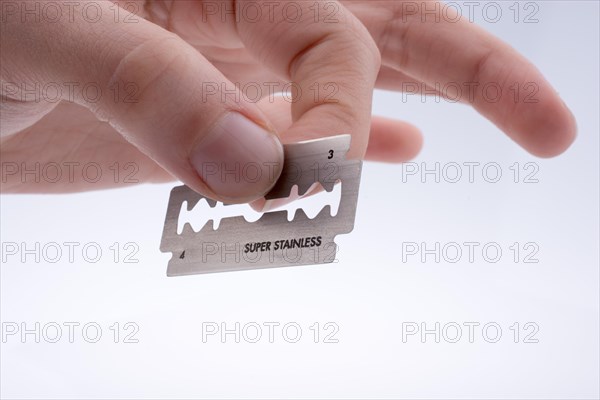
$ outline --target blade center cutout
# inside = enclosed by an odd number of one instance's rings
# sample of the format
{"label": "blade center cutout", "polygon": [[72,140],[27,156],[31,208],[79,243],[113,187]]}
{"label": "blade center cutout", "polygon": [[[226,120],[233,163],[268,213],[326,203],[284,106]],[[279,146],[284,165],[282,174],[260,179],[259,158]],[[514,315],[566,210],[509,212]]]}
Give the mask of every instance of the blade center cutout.
{"label": "blade center cutout", "polygon": [[[342,184],[338,179],[331,192],[327,192],[319,182],[314,183],[306,192],[303,197],[299,197],[297,185],[292,186],[289,197],[268,200],[269,212],[287,211],[287,221],[292,221],[298,209],[302,209],[309,219],[314,219],[325,206],[329,205],[332,217],[336,216],[341,202]],[[192,210],[188,211],[188,201],[183,201],[180,208],[177,226],[177,234],[181,235],[185,224],[189,223],[194,232],[198,232],[208,223],[212,221],[214,231],[218,229],[222,219],[241,216],[248,222],[252,223],[258,221],[265,213],[253,209],[247,204],[226,205],[219,202],[212,208],[203,197]]]}

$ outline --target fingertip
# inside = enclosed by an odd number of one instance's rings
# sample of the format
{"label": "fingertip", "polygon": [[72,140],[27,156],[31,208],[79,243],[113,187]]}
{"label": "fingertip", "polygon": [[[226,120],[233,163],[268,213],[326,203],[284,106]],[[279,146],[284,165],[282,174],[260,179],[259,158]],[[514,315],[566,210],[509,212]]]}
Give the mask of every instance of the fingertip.
{"label": "fingertip", "polygon": [[407,122],[378,117],[373,119],[371,129],[371,134],[366,156],[368,160],[391,163],[400,163],[408,161],[416,157],[420,152],[423,146],[423,136],[419,128]]}
{"label": "fingertip", "polygon": [[410,140],[405,140],[405,145],[406,143],[404,158],[406,160],[410,160],[418,156],[421,151],[423,147],[424,141],[424,137],[420,129],[413,125],[405,124],[411,127],[411,130],[407,129],[407,134]]}
{"label": "fingertip", "polygon": [[250,202],[248,204],[254,211],[258,212],[262,212],[265,208],[267,200],[263,197],[258,199],[257,199]]}
{"label": "fingertip", "polygon": [[530,153],[541,158],[550,158],[555,157],[565,152],[573,143],[577,136],[577,123],[574,115],[562,100],[557,97],[556,104],[551,105],[548,112],[539,120],[537,126],[528,133],[520,136],[523,140],[521,144]]}

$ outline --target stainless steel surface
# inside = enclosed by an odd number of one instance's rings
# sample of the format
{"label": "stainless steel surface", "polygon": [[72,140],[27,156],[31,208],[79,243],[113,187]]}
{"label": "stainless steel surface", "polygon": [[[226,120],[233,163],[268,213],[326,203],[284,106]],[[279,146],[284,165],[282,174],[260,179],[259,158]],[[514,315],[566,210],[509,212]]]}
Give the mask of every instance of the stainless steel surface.
{"label": "stainless steel surface", "polygon": [[[308,218],[302,209],[298,209],[292,221],[288,221],[286,210],[264,213],[256,222],[249,222],[242,216],[223,218],[217,230],[213,230],[213,221],[209,220],[198,232],[194,232],[190,224],[186,222],[180,235],[176,232],[183,202],[187,202],[187,210],[191,211],[203,197],[186,186],[178,186],[171,191],[160,250],[174,253],[168,265],[167,276],[173,276],[289,266],[328,263],[335,261],[337,246],[334,241],[336,235],[353,231],[362,164],[361,160],[346,160],[345,156],[350,146],[351,135],[340,135],[320,139],[284,145],[285,159],[282,173],[274,188],[264,197],[268,199],[287,198],[294,186],[298,186],[298,193],[302,196],[315,182],[319,182],[330,193],[337,182],[341,182],[341,197],[337,214],[332,217],[330,205],[325,206],[314,219]],[[214,200],[206,199],[211,208],[217,204]],[[260,243],[258,251],[251,251],[255,243]]]}

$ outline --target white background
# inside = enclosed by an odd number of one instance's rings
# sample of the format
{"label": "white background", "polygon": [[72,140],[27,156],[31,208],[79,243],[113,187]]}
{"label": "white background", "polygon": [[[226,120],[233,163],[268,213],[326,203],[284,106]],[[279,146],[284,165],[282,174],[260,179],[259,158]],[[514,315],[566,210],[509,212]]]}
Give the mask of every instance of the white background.
{"label": "white background", "polygon": [[[1,267],[1,320],[20,324],[80,322],[71,344],[65,326],[59,343],[10,336],[1,346],[1,394],[3,398],[363,397],[400,398],[599,398],[599,239],[598,2],[539,2],[538,24],[513,23],[508,3],[502,3],[506,15],[496,24],[485,23],[477,13],[477,21],[531,59],[555,87],[577,117],[580,135],[570,150],[556,159],[544,160],[530,156],[469,107],[393,93],[377,92],[373,113],[410,120],[426,133],[425,146],[415,163],[432,168],[435,163],[497,162],[504,173],[499,183],[487,183],[478,168],[474,184],[464,177],[459,183],[435,182],[434,177],[406,176],[407,166],[365,164],[355,231],[337,239],[340,248],[338,264],[171,278],[164,276],[169,255],[158,251],[170,185],[147,186],[74,195],[1,197],[2,243],[97,242],[105,252],[98,263],[85,262],[76,251],[77,262],[23,262],[13,255]],[[472,264],[465,253],[458,263],[410,256],[402,263],[404,242],[425,242],[428,247],[449,242],[499,243],[504,254],[498,263],[484,261],[479,246]],[[228,335],[223,343],[218,334],[202,341],[202,325],[207,322],[235,324],[278,322],[273,343],[269,343],[266,326],[258,344]],[[406,322],[423,323],[431,330],[436,324],[478,322],[472,344],[465,326],[457,344],[433,335],[401,337]],[[134,242],[139,246],[138,263],[113,262],[109,246]],[[514,183],[510,165],[536,162],[538,183]],[[536,243],[538,264],[513,261],[512,243]],[[87,343],[80,327],[90,321],[100,325],[104,334],[98,343]],[[287,343],[280,327],[291,321],[303,328],[298,343]],[[498,343],[487,343],[480,328],[491,321],[503,329]],[[123,343],[124,323],[137,323],[136,343]],[[324,343],[324,323],[337,324],[336,343]],[[528,321],[537,325],[536,343],[523,343]],[[120,343],[114,343],[110,325],[121,323]],[[316,344],[310,326],[320,322],[321,334]],[[514,343],[514,322],[520,323],[519,343]]]}

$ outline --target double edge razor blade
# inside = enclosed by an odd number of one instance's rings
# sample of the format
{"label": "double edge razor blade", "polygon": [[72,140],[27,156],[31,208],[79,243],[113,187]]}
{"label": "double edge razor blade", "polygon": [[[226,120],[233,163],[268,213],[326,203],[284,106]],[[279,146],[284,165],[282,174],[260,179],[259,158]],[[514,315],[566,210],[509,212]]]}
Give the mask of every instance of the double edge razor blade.
{"label": "double edge razor blade", "polygon": [[172,257],[168,264],[167,276],[173,276],[291,266],[330,263],[336,259],[337,246],[334,241],[336,235],[352,232],[354,225],[362,164],[361,160],[346,160],[346,154],[350,148],[351,135],[341,135],[284,145],[284,163],[281,175],[272,190],[264,197],[268,200],[287,198],[296,186],[299,195],[303,195],[318,182],[328,192],[333,192],[335,184],[341,182],[341,193],[337,215],[331,216],[331,207],[327,205],[311,220],[302,209],[296,210],[293,220],[288,221],[287,210],[267,212],[254,222],[247,221],[243,216],[222,218],[218,227],[214,230],[214,221],[210,220],[196,233],[188,221],[184,224],[182,232],[178,235],[178,225],[184,202],[189,213],[203,198],[213,208],[217,203],[197,193],[186,186],[178,186],[171,190],[160,250],[164,252],[172,252]]}

